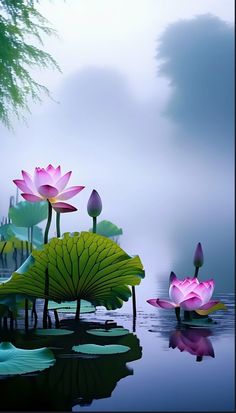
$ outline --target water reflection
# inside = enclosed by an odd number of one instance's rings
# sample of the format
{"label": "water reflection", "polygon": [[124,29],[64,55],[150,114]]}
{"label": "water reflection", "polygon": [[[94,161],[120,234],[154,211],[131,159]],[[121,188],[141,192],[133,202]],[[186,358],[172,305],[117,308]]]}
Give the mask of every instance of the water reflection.
{"label": "water reflection", "polygon": [[[118,381],[134,373],[132,369],[125,364],[127,363],[142,358],[142,349],[137,336],[131,333],[121,337],[97,337],[90,334],[86,334],[86,329],[91,328],[91,323],[81,323],[80,330],[71,335],[63,337],[47,337],[45,340],[39,337],[38,344],[43,345],[43,341],[47,346],[52,348],[55,354],[57,360],[54,366],[38,374],[9,377],[1,380],[1,393],[0,410],[9,411],[15,410],[32,411],[71,411],[74,405],[90,405],[94,399],[106,398],[110,397],[117,384]],[[117,344],[129,346],[130,350],[126,353],[100,356],[84,355],[71,351],[71,347],[75,344],[81,344],[85,342],[99,344]],[[30,335],[20,338],[22,344],[25,339],[25,347],[32,343]],[[19,336],[14,342],[19,342]],[[15,397],[9,397],[13,393]],[[36,344],[35,338],[33,348]],[[61,348],[56,348],[59,344]]]}
{"label": "water reflection", "polygon": [[196,356],[196,361],[198,362],[202,361],[204,356],[208,356],[215,357],[213,346],[209,338],[208,337],[212,334],[211,330],[207,329],[199,328],[189,328],[184,330],[176,329],[170,333],[169,340],[169,347],[173,349],[178,348],[181,352],[186,351],[191,354]]}

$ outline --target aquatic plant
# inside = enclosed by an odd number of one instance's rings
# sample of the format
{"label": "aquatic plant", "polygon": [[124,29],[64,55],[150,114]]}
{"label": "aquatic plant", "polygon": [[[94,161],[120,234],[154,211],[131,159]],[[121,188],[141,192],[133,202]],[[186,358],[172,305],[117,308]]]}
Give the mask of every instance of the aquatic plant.
{"label": "aquatic plant", "polygon": [[[64,234],[63,238],[54,238],[40,250],[34,250],[27,263],[20,269],[20,273],[16,271],[8,281],[0,285],[0,295],[9,294],[20,293],[40,298],[46,298],[57,302],[77,300],[77,305],[76,318],[79,318],[80,308],[80,300],[83,299],[90,302],[95,306],[100,305],[104,306],[108,309],[114,309],[119,308],[123,305],[123,301],[127,301],[131,295],[129,286],[138,285],[144,276],[144,271],[139,256],[131,257],[114,242],[107,238],[88,232],[82,232],[71,235],[68,233]],[[45,290],[45,277],[48,281]]]}
{"label": "aquatic plant", "polygon": [[102,203],[101,198],[97,191],[95,190],[93,190],[88,201],[87,206],[87,211],[89,216],[93,218],[93,233],[96,233],[97,219],[97,217],[101,214],[102,208]]}
{"label": "aquatic plant", "polygon": [[147,302],[153,306],[165,309],[175,309],[176,317],[179,322],[181,321],[180,314],[180,308],[184,310],[185,321],[188,321],[195,317],[197,313],[199,317],[204,316],[208,316],[209,313],[219,309],[226,309],[226,306],[218,300],[211,300],[215,285],[213,278],[207,281],[199,282],[197,277],[199,268],[203,265],[203,251],[200,243],[198,243],[194,257],[195,273],[193,278],[188,277],[182,280],[178,279],[174,272],[171,272],[169,280],[169,294],[170,300],[155,298],[157,299],[148,299]]}
{"label": "aquatic plant", "polygon": [[22,349],[16,347],[9,342],[2,342],[0,345],[0,375],[11,375],[24,374],[37,371],[41,371],[53,365],[56,361],[52,351],[46,348],[42,348],[30,350]]}

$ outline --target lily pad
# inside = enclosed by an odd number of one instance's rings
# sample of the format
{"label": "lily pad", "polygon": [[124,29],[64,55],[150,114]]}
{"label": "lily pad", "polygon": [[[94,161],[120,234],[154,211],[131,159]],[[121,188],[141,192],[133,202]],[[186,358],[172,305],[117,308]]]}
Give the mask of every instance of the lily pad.
{"label": "lily pad", "polygon": [[56,361],[52,351],[47,348],[43,348],[31,350],[21,349],[16,347],[9,342],[2,342],[0,345],[0,375],[13,375],[24,374],[33,372],[37,371],[41,371],[53,365]]}
{"label": "lily pad", "polygon": [[196,327],[202,327],[214,324],[216,324],[216,322],[210,318],[205,317],[207,318],[203,319],[195,319],[188,321],[181,321],[182,324],[191,326]]}
{"label": "lily pad", "polygon": [[129,334],[129,330],[122,328],[121,328],[101,329],[103,328],[99,329],[91,329],[86,331],[87,333],[98,336],[103,336],[112,337],[123,336]]}
{"label": "lily pad", "polygon": [[87,344],[80,344],[82,345],[73,346],[72,348],[75,352],[84,353],[82,354],[101,355],[108,355],[113,354],[124,353],[130,350],[130,347],[122,345],[107,345]]}
{"label": "lily pad", "polygon": [[34,334],[44,336],[55,336],[64,335],[73,334],[74,332],[70,330],[62,329],[36,329],[34,332]]}
{"label": "lily pad", "polygon": [[[59,303],[57,303],[53,301],[49,301],[48,305],[48,309],[51,310],[57,310],[58,312],[69,313],[75,313],[76,311],[77,305],[77,301],[70,301]],[[92,305],[92,304],[85,300],[81,300],[80,313],[91,313],[96,311],[96,307]]]}

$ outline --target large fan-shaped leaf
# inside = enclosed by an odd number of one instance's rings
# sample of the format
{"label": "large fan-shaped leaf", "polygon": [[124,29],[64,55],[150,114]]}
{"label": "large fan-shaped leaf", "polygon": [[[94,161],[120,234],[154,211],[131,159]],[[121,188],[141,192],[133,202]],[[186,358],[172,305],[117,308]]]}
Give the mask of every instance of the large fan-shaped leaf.
{"label": "large fan-shaped leaf", "polygon": [[[107,237],[113,237],[118,236],[123,234],[123,233],[122,229],[117,227],[116,225],[109,221],[105,220],[103,220],[97,224],[96,231],[96,233]],[[92,231],[92,229],[89,230]]]}
{"label": "large fan-shaped leaf", "polygon": [[12,223],[19,227],[31,227],[36,225],[47,218],[48,211],[47,202],[45,201],[33,203],[27,201],[23,201],[18,203],[13,207],[9,208],[9,217],[12,221]]}
{"label": "large fan-shaped leaf", "polygon": [[0,345],[0,375],[10,375],[23,374],[36,371],[40,371],[45,369],[51,366],[55,363],[55,359],[52,351],[46,348],[42,348],[33,350],[28,350],[16,348],[15,346],[8,342],[2,342]]}
{"label": "large fan-shaped leaf", "polygon": [[127,301],[131,295],[130,286],[138,285],[144,276],[144,272],[142,264],[138,256],[132,258],[114,242],[107,238],[99,235],[87,232],[83,232],[72,236],[68,233],[64,235],[63,239],[54,238],[40,250],[33,251],[32,255],[34,262],[22,273],[22,266],[21,269],[21,274],[15,272],[11,278],[7,282],[0,285],[0,294],[22,293],[41,298],[45,298],[45,278],[48,271],[49,279],[49,290],[47,297],[54,301],[72,301],[78,299],[83,299],[90,302],[95,306],[102,305],[109,309],[114,309],[122,306],[123,300]]}

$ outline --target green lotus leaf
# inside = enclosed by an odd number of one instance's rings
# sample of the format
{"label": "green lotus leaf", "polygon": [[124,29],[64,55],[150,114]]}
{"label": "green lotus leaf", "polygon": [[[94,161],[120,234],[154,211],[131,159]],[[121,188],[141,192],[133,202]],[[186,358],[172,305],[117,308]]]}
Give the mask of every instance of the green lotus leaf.
{"label": "green lotus leaf", "polygon": [[74,333],[73,331],[64,329],[36,329],[35,331],[34,329],[34,334],[41,336],[56,336],[72,334]]}
{"label": "green lotus leaf", "polygon": [[18,203],[14,206],[9,209],[8,217],[11,219],[13,224],[19,227],[31,227],[36,225],[47,218],[48,211],[47,202],[45,201],[32,203],[27,201],[23,201]]}
{"label": "green lotus leaf", "polygon": [[[57,310],[58,312],[71,313],[77,312],[76,311],[77,305],[77,301],[73,301],[67,302],[57,303],[53,301],[49,301],[48,305],[48,309],[51,310]],[[92,304],[87,301],[83,300],[81,300],[80,307],[80,313],[91,313],[96,311],[96,309]]]}
{"label": "green lotus leaf", "polygon": [[130,350],[130,347],[122,345],[111,344],[107,345],[87,344],[80,344],[82,345],[73,346],[72,348],[75,352],[84,353],[82,354],[101,355],[108,355],[113,354],[124,353]]}
{"label": "green lotus leaf", "polygon": [[196,327],[203,327],[208,326],[212,324],[216,324],[217,323],[210,318],[206,317],[206,318],[193,319],[189,321],[181,321],[182,324],[191,326]]}
{"label": "green lotus leaf", "polygon": [[[82,232],[72,236],[68,233],[64,234],[63,238],[54,238],[40,250],[33,251],[31,262],[26,263],[16,272],[12,276],[7,282],[0,285],[0,295],[7,294],[21,293],[40,298],[46,298],[57,302],[81,299],[88,301],[95,306],[105,306],[108,310],[122,307],[123,302],[128,300],[131,295],[130,286],[138,285],[144,276],[144,271],[140,258],[136,256],[132,258],[113,241],[97,234],[86,232]],[[45,279],[47,272],[49,279],[49,292],[45,296]]]}
{"label": "green lotus leaf", "polygon": [[219,302],[208,309],[206,310],[195,310],[198,314],[203,316],[206,315],[207,315],[215,311],[220,310],[227,310],[227,308],[225,304],[221,302]]}
{"label": "green lotus leaf", "polygon": [[119,336],[123,336],[129,334],[129,330],[122,328],[121,328],[101,329],[103,328],[99,329],[91,329],[86,331],[87,333],[98,336],[115,337]]}
{"label": "green lotus leaf", "polygon": [[[113,237],[118,236],[123,234],[123,233],[122,229],[117,227],[116,225],[109,221],[105,220],[103,220],[97,224],[96,231],[97,234],[102,235],[108,237]],[[92,232],[92,229],[90,229],[90,232]]]}
{"label": "green lotus leaf", "polygon": [[0,241],[0,255],[4,253],[9,253],[13,251],[14,247],[13,243],[10,241]]}
{"label": "green lotus leaf", "polygon": [[16,347],[9,342],[2,342],[0,345],[0,375],[12,375],[23,374],[37,371],[41,371],[51,366],[55,363],[55,359],[52,351],[46,348],[42,348],[38,349],[30,350],[21,349]]}
{"label": "green lotus leaf", "polygon": [[[11,249],[9,252],[14,248],[20,249],[22,246],[21,241],[28,242],[28,229],[24,227],[19,227],[11,223],[4,225],[0,227],[0,233],[4,238],[6,240],[1,242],[10,241],[11,241],[12,244]],[[33,233],[33,243],[35,247],[40,247],[43,243],[43,233],[41,228],[37,226],[34,226]],[[1,252],[1,248],[0,246],[0,250]]]}

